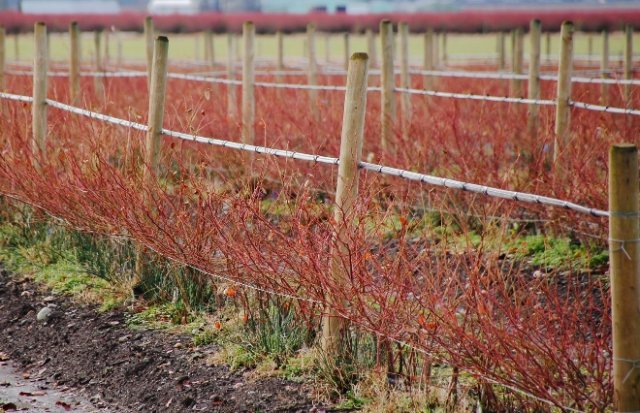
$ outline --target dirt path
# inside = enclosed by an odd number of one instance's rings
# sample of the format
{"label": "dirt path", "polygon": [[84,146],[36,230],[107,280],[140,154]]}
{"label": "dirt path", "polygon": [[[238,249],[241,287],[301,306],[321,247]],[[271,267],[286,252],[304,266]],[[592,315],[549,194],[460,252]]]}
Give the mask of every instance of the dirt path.
{"label": "dirt path", "polygon": [[[248,380],[242,371],[232,372],[225,366],[207,366],[204,361],[207,354],[216,351],[213,347],[190,348],[188,338],[153,331],[133,332],[126,327],[122,314],[117,312],[100,313],[89,307],[79,306],[57,296],[48,296],[39,292],[32,283],[12,278],[0,271],[0,349],[19,369],[47,380],[52,388],[71,388],[73,394],[82,394],[93,403],[93,412],[106,407],[115,412],[182,412],[187,411],[220,412],[322,412],[327,410],[314,406],[302,385],[277,378],[267,378],[255,381]],[[10,384],[2,390],[15,392],[23,382],[7,380]],[[45,306],[51,310],[46,320],[37,320],[37,316]]]}

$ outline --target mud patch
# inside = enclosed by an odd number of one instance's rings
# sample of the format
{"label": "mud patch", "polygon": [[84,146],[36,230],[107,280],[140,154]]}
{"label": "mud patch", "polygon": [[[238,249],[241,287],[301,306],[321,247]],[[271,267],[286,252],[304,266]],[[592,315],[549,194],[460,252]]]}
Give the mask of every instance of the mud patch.
{"label": "mud patch", "polygon": [[[325,408],[317,407],[311,400],[304,385],[277,378],[268,378],[255,381],[247,380],[242,371],[232,372],[225,366],[206,366],[203,357],[216,351],[214,347],[199,347],[196,352],[185,343],[191,342],[188,338],[152,331],[133,332],[126,327],[123,314],[118,312],[98,313],[95,308],[79,305],[59,296],[53,297],[43,295],[32,282],[10,277],[4,270],[0,275],[0,349],[22,369],[45,379],[45,384],[59,388],[68,387],[92,402],[96,408],[106,408],[120,412],[178,412],[191,411],[216,412],[325,412]],[[37,321],[36,316],[47,305],[52,311],[45,321]]]}

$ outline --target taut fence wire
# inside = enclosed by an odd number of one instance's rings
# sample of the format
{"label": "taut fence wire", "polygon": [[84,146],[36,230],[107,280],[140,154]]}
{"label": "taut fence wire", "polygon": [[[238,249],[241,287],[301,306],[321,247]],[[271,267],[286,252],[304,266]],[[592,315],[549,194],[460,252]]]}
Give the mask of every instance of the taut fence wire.
{"label": "taut fence wire", "polygon": [[[430,185],[480,194],[490,197],[562,208],[597,217],[609,217],[609,212],[568,201],[536,194],[508,190],[424,174],[387,166],[360,161],[358,165],[360,169],[374,172],[379,174],[397,177]],[[237,150],[292,159],[309,162],[333,165],[338,165],[339,158],[322,155],[311,154],[242,143],[163,129],[162,134],[174,138]],[[54,108],[82,116],[112,124],[145,132],[148,131],[148,126],[140,123],[118,118],[69,105],[50,99],[46,99],[47,104]],[[33,97],[4,93],[0,93],[0,98],[9,100],[32,103]]]}

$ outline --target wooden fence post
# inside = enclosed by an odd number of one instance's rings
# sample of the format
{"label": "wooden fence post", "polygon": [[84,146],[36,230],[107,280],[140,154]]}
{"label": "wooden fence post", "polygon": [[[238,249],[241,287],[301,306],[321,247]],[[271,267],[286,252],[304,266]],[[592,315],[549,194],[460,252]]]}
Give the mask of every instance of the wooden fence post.
{"label": "wooden fence post", "polygon": [[[154,43],[149,92],[148,129],[145,141],[143,176],[143,184],[148,187],[151,182],[152,178],[158,174],[158,164],[160,153],[162,130],[163,126],[168,62],[168,50],[169,42],[166,36],[159,36]],[[137,285],[142,278],[145,265],[145,260],[144,247],[140,245],[136,245],[136,253],[134,274],[135,278],[133,285]]]}
{"label": "wooden fence post", "polygon": [[[409,71],[409,27],[408,23],[399,23],[398,30],[400,38],[400,76],[401,88],[408,89],[411,87],[411,79]],[[411,94],[402,91],[401,96],[402,124],[402,135],[405,140],[409,137],[409,131],[411,123]]]}
{"label": "wooden fence post", "polygon": [[147,72],[148,76],[148,83],[150,84],[151,75],[153,62],[154,46],[154,26],[153,21],[151,16],[147,16],[144,21],[144,34],[146,45]]}
{"label": "wooden fence post", "polygon": [[433,41],[434,39],[433,46],[433,64],[434,70],[440,69],[439,40],[438,42],[439,37],[437,32],[434,32],[434,36]]}
{"label": "wooden fence post", "polygon": [[[4,73],[5,69],[6,53],[5,47],[6,43],[6,33],[5,28],[0,26],[0,92],[3,92],[5,87]],[[0,108],[1,110],[1,105]]]}
{"label": "wooden fence post", "polygon": [[[307,26],[307,43],[308,65],[308,84],[312,86],[317,86],[317,70],[316,47],[316,31],[315,24],[309,23]],[[309,90],[310,109],[310,113],[317,117],[318,114],[317,109],[317,104],[318,94],[317,90]]]}
{"label": "wooden fence post", "polygon": [[545,36],[546,44],[546,60],[549,61],[551,60],[551,33],[549,32],[547,32]]}
{"label": "wooden fence post", "polygon": [[[102,30],[100,29],[94,32],[95,59],[96,71],[98,73],[102,73],[104,69],[103,65],[102,56],[101,42],[102,36]],[[95,75],[94,80],[95,95],[100,99],[105,99],[104,78]]]}
{"label": "wooden fence post", "polygon": [[[539,100],[541,95],[540,86],[540,51],[541,29],[541,24],[540,20],[535,19],[530,22],[530,48],[528,90],[528,98],[534,100]],[[539,112],[539,106],[536,104],[530,104],[528,107],[528,130],[533,143],[537,137]]]}
{"label": "wooden fence post", "polygon": [[561,27],[561,35],[560,56],[558,72],[555,135],[555,141],[553,155],[554,164],[558,158],[566,149],[569,137],[570,115],[571,83],[571,78],[573,62],[573,41],[574,27],[572,22],[564,21]]}
{"label": "wooden fence post", "polygon": [[253,144],[255,139],[255,132],[254,128],[255,116],[255,98],[254,94],[255,72],[255,51],[254,47],[255,43],[255,26],[251,21],[243,23],[243,44],[244,48],[243,61],[242,94],[242,142],[248,144]]}
{"label": "wooden fence post", "polygon": [[[227,33],[227,79],[231,81],[235,80],[235,53],[236,49],[234,44],[235,40],[235,37],[233,33]],[[230,121],[233,122],[237,119],[238,108],[237,108],[236,85],[229,83],[227,86],[227,116]]]}
{"label": "wooden fence post", "polygon": [[[625,26],[624,71],[624,80],[631,80],[633,77],[633,69],[632,71],[633,63],[633,26],[629,24]],[[630,108],[632,103],[631,96],[631,91],[632,89],[630,84],[624,84],[624,95],[625,107]]]}
{"label": "wooden fence post", "polygon": [[640,288],[640,249],[638,245],[640,236],[639,213],[638,151],[636,145],[623,144],[612,146],[609,156],[609,183],[610,237],[609,241],[610,277],[613,354],[613,411],[622,412],[640,412],[640,341],[640,318],[638,311],[640,304],[638,292]]}
{"label": "wooden fence post", "polygon": [[[200,50],[201,49],[200,42],[200,33],[196,32],[194,34],[194,59],[197,61],[201,60],[200,59]],[[205,51],[205,62],[206,60],[206,49]],[[205,49],[206,47],[206,38],[205,40]]]}
{"label": "wooden fence post", "polygon": [[146,167],[144,170],[144,182],[148,184],[152,174],[155,175],[158,173],[158,164],[162,129],[163,125],[168,61],[168,50],[169,42],[166,36],[160,36],[155,40],[150,85],[148,121],[148,131],[146,136],[145,153],[145,159]]}
{"label": "wooden fence post", "polygon": [[237,38],[235,40],[234,46],[235,44],[235,54],[236,58],[239,58],[241,55],[241,44],[240,37],[241,39],[241,34],[238,34],[233,37]]}
{"label": "wooden fence post", "polygon": [[331,54],[330,37],[330,33],[325,33],[323,34],[324,46],[324,61],[327,66],[330,62],[331,58]]}
{"label": "wooden fence post", "polygon": [[505,44],[505,37],[506,37],[504,32],[499,32],[498,35],[498,69],[503,72],[506,68]]}
{"label": "wooden fence post", "polygon": [[103,70],[108,66],[109,66],[111,58],[110,53],[110,32],[108,29],[103,31],[104,37],[104,45],[103,66]]}
{"label": "wooden fence post", "polygon": [[20,61],[20,49],[19,45],[20,41],[19,42],[20,34],[19,32],[14,34],[14,57],[16,62]]}
{"label": "wooden fence post", "polygon": [[396,117],[395,94],[394,55],[394,40],[393,27],[390,21],[385,19],[380,22],[381,54],[382,54],[381,71],[381,84],[382,88],[381,99],[381,149],[386,150],[393,132],[393,127]]}
{"label": "wooden fence post", "polygon": [[347,33],[344,33],[344,66],[345,70],[348,70],[350,58],[351,56],[350,33],[349,32],[345,32]]}
{"label": "wooden fence post", "polygon": [[280,29],[276,32],[277,54],[277,70],[281,71],[282,70],[284,69],[284,40],[283,33]]}
{"label": "wooden fence post", "polygon": [[[602,47],[601,66],[600,64],[601,72],[601,76],[603,80],[609,78],[609,37],[607,29],[602,30]],[[609,89],[608,84],[602,82],[601,87],[601,104],[605,106],[608,105],[609,97]]]}
{"label": "wooden fence post", "polygon": [[[276,59],[276,68],[278,72],[277,76],[276,76],[278,83],[282,83],[284,78],[283,74],[281,73],[284,69],[284,40],[282,31],[278,30],[275,35],[276,39],[276,48],[277,46],[276,54],[277,52]],[[281,89],[277,89],[276,93],[279,97],[283,94]]]}
{"label": "wooden fence post", "polygon": [[32,120],[33,133],[32,150],[34,154],[45,154],[46,146],[47,122],[47,106],[46,102],[47,96],[47,78],[48,62],[47,39],[47,29],[45,24],[41,22],[37,22],[34,26],[35,55],[34,60],[33,87]]}
{"label": "wooden fence post", "polygon": [[204,47],[205,61],[209,66],[212,71],[215,66],[215,53],[213,33],[209,30],[204,31]]}
{"label": "wooden fence post", "polygon": [[512,30],[510,34],[511,46],[511,60],[510,64],[511,70],[513,73],[515,66],[516,48],[516,29]]}
{"label": "wooden fence post", "polygon": [[69,27],[70,43],[70,60],[69,64],[70,68],[69,83],[70,97],[73,105],[77,105],[80,101],[80,73],[81,51],[80,31],[77,22],[71,22]]}
{"label": "wooden fence post", "polygon": [[[4,27],[0,26],[0,92],[5,92],[5,81],[4,77],[6,58],[6,32]],[[0,114],[4,114],[4,103],[0,100]]]}
{"label": "wooden fence post", "polygon": [[[512,33],[512,74],[519,75],[523,74],[524,49],[523,44],[524,37],[522,28],[517,28]],[[523,82],[521,79],[511,79],[511,96],[520,98],[524,97]]]}
{"label": "wooden fence post", "polygon": [[[347,283],[349,279],[348,268],[344,260],[348,256],[352,215],[358,192],[358,165],[361,158],[363,143],[366,105],[368,61],[367,53],[355,53],[351,58],[348,70],[342,128],[336,196],[336,205],[334,216],[337,227],[332,248],[331,261],[331,274],[335,284]],[[343,334],[347,324],[346,320],[338,316],[331,308],[333,300],[330,296],[328,305],[325,311],[326,315],[323,320],[322,349],[330,360],[339,354]]]}
{"label": "wooden fence post", "polygon": [[117,46],[116,44],[117,49],[116,54],[117,52],[117,64],[118,68],[121,68],[123,64],[123,47],[122,32],[118,30],[116,33],[116,40]]}
{"label": "wooden fence post", "polygon": [[442,35],[442,62],[444,66],[448,66],[448,45],[447,32],[443,30]]}
{"label": "wooden fence post", "polygon": [[375,39],[374,32],[370,29],[366,29],[366,37],[367,47],[369,58],[369,63],[370,67],[377,67],[377,57]]}
{"label": "wooden fence post", "polygon": [[148,184],[152,175],[158,174],[158,161],[160,154],[160,139],[162,135],[162,127],[164,119],[164,105],[167,86],[167,71],[168,61],[167,57],[169,49],[169,41],[165,36],[160,36],[155,40],[154,47],[153,59],[151,67],[151,80],[149,92],[149,115],[147,136],[145,146],[145,157],[144,182]]}
{"label": "wooden fence post", "polygon": [[[428,28],[424,36],[424,69],[427,71],[434,71],[434,33],[433,28]],[[424,88],[427,90],[433,90],[433,85],[434,81],[433,76],[425,75],[424,80]]]}

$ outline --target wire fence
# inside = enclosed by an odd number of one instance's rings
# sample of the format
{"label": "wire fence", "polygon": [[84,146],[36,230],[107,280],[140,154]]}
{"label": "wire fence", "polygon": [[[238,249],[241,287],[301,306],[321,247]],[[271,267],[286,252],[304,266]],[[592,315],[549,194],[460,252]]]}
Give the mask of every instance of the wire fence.
{"label": "wire fence", "polygon": [[[383,165],[359,161],[359,168],[371,172],[440,187],[479,194],[490,197],[567,209],[572,211],[597,217],[610,217],[609,211],[581,205],[570,201],[529,193],[508,190],[419,173]],[[338,165],[339,158],[247,144],[164,129],[161,134],[173,138],[248,152],[329,165]],[[539,100],[442,92],[404,88],[396,88],[396,92],[448,98],[553,106],[557,102],[550,100]],[[144,132],[148,132],[148,126],[143,124],[80,108],[47,98],[46,103],[53,108],[103,122]],[[287,84],[264,82],[254,82],[256,86],[265,87],[316,90],[346,91],[345,86],[322,86]],[[187,74],[169,73],[168,78],[237,85],[241,85],[243,81]],[[570,102],[575,108],[640,116],[640,110],[607,107],[579,102]],[[133,76],[125,76],[126,72],[83,72],[84,76],[107,77],[145,77],[147,72],[132,72]],[[485,377],[490,382],[550,405],[556,404],[510,385]],[[1,99],[27,103],[33,103],[33,97],[0,92]],[[391,340],[420,352],[425,351],[389,336]],[[288,298],[318,303],[318,301],[303,297],[286,294]],[[261,290],[259,286],[243,283],[245,287]],[[374,87],[367,91],[378,92],[382,88]],[[283,295],[279,292],[261,289],[272,294]],[[561,407],[568,411],[581,412],[569,407]],[[191,265],[181,260],[175,260],[186,265]],[[221,278],[219,274],[214,275]]]}
{"label": "wire fence", "polygon": [[[521,74],[509,72],[447,70],[424,70],[415,68],[409,70],[409,74],[434,77],[453,78],[489,79],[496,80],[529,80],[529,75],[525,73]],[[605,71],[591,71],[577,72],[583,76],[572,76],[570,80],[574,83],[605,84],[614,84],[640,86],[640,79],[623,79],[604,77],[602,75],[608,76],[613,73],[619,73],[619,71],[609,70]],[[143,77],[147,75],[147,71],[83,71],[79,75],[90,77]],[[303,77],[308,76],[308,71],[300,69],[297,70],[255,70],[255,76],[298,76]],[[329,76],[344,76],[347,72],[342,68],[320,68],[316,73]],[[189,73],[189,75],[205,76],[209,78],[216,78],[227,75],[227,71],[202,71],[195,73]],[[32,76],[34,72],[27,70],[16,70],[6,69],[5,74],[20,76]],[[558,76],[553,73],[544,73],[539,76],[539,80],[550,81],[558,81]],[[71,74],[67,71],[50,71],[47,76],[58,77],[67,77]],[[370,68],[369,75],[381,74],[380,70]],[[585,76],[589,74],[595,75],[591,77]]]}
{"label": "wire fence", "polygon": [[[358,165],[361,169],[381,174],[419,182],[430,185],[485,195],[489,197],[505,199],[518,202],[531,203],[562,208],[597,217],[609,217],[608,211],[581,205],[573,202],[535,194],[508,190],[467,182],[424,174],[387,166],[360,161]],[[247,144],[164,129],[161,133],[170,137],[232,149],[316,163],[338,165],[339,158]],[[47,104],[54,108],[108,123],[146,132],[149,128],[143,124],[91,111],[66,104],[50,99],[46,99]],[[9,100],[33,103],[33,97],[4,93],[0,93],[0,98]]]}
{"label": "wire fence", "polygon": [[[465,93],[447,92],[409,88],[401,88],[395,87],[395,92],[417,95],[465,100],[509,103],[544,106],[554,106],[558,103],[554,100],[532,99],[521,97],[508,97]],[[338,85],[318,85],[287,83],[253,81],[255,86],[268,88],[317,91],[334,91],[345,92],[347,87]],[[447,74],[456,77],[499,79],[507,80],[511,79],[520,80],[528,79],[526,75],[516,75],[507,73],[418,71],[418,73],[428,76],[435,74]],[[241,80],[185,73],[167,73],[168,78],[216,84],[237,85],[243,85]],[[632,116],[640,116],[640,110],[636,109],[605,106],[577,101],[570,101],[571,106],[578,109]],[[148,73],[141,71],[126,71],[124,72],[81,72],[81,76],[108,78],[146,77]],[[587,78],[575,77],[575,82],[630,85],[640,85],[640,79],[627,80]],[[11,74],[29,76],[33,75],[32,71],[9,71],[7,73]],[[48,76],[69,76],[68,72],[49,72]],[[382,87],[373,86],[367,88],[367,92],[382,92]],[[543,80],[557,80],[557,76],[539,76]]]}

